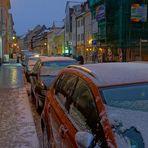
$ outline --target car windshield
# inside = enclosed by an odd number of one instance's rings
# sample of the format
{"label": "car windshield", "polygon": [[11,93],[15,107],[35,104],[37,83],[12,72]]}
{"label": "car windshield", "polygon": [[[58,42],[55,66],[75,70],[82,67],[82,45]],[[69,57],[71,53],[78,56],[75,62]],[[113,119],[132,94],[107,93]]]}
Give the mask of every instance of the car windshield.
{"label": "car windshield", "polygon": [[44,76],[42,75],[57,75],[58,72],[63,68],[67,67],[69,65],[76,64],[76,61],[74,60],[68,60],[66,61],[52,61],[44,62],[42,68],[41,66],[40,75]]}
{"label": "car windshield", "polygon": [[129,109],[133,110],[137,110],[146,111],[148,112],[148,84],[135,84],[133,85],[123,86],[115,87],[105,88],[101,89],[102,94],[104,99],[105,99],[105,103],[110,106],[116,107]]}
{"label": "car windshield", "polygon": [[64,61],[51,61],[45,62],[44,61],[43,66],[54,67],[65,67],[69,65],[76,64],[76,61],[74,60],[64,60],[66,61],[62,60]]}

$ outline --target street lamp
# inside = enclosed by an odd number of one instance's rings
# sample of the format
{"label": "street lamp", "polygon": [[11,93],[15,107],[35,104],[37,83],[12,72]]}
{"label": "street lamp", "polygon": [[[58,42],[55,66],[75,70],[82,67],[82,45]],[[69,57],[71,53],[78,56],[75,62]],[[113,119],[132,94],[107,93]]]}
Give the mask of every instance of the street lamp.
{"label": "street lamp", "polygon": [[14,36],[11,38],[14,40],[17,38]]}
{"label": "street lamp", "polygon": [[15,43],[12,45],[16,47],[18,45]]}

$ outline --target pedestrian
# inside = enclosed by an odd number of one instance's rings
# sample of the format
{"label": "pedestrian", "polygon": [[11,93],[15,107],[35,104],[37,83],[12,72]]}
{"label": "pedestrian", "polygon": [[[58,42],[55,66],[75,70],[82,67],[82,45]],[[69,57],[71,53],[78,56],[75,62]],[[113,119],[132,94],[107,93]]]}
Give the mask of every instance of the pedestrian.
{"label": "pedestrian", "polygon": [[77,59],[78,62],[79,60],[79,64],[83,65],[84,63],[84,59],[82,55],[79,55]]}
{"label": "pedestrian", "polygon": [[17,53],[17,63],[19,63],[19,55]]}

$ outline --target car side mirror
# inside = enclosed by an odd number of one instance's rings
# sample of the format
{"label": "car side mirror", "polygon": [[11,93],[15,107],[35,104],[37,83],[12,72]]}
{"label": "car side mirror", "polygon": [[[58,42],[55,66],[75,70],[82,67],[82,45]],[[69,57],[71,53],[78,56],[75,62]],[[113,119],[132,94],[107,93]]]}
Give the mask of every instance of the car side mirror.
{"label": "car side mirror", "polygon": [[93,141],[94,137],[91,133],[85,132],[79,131],[81,132],[77,132],[75,136],[75,140],[78,147],[79,148],[86,148],[91,147],[91,145]]}

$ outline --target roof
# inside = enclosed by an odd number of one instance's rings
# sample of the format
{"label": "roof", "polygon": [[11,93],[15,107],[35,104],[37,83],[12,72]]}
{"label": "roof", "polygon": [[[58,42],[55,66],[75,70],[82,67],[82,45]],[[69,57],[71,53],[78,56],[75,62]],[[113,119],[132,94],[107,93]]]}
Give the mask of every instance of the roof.
{"label": "roof", "polygon": [[59,36],[64,33],[64,29],[62,29],[55,34],[58,36]]}
{"label": "roof", "polygon": [[68,57],[56,56],[50,56],[52,57],[44,56],[40,56],[40,58],[42,62],[51,61],[69,61],[67,60],[76,61],[73,59]]}
{"label": "roof", "polygon": [[[99,63],[95,64],[87,64],[82,66],[82,68],[86,68],[83,70],[85,73],[85,69],[89,69],[88,70],[87,74],[90,76],[90,72],[93,73],[93,80],[97,82],[98,86],[102,87],[104,86],[117,85],[133,83],[148,82],[148,64],[144,63]],[[76,69],[79,71],[80,71],[80,68]]]}

